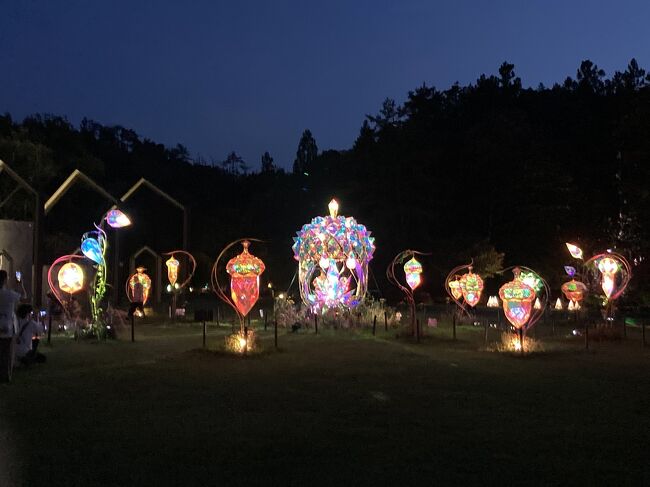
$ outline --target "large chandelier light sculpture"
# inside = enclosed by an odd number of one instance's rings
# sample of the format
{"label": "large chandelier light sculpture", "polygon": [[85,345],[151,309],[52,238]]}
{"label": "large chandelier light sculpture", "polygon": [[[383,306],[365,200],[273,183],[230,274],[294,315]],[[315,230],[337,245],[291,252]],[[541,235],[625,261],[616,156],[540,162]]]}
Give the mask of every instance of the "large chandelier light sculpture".
{"label": "large chandelier light sculpture", "polygon": [[360,224],[352,217],[338,216],[338,203],[334,199],[328,204],[329,216],[312,218],[311,223],[304,225],[294,238],[293,253],[299,264],[298,274],[301,297],[304,303],[314,311],[323,313],[330,309],[350,309],[356,307],[362,300],[367,290],[368,270],[368,262],[372,259],[375,248],[374,239],[364,225]]}

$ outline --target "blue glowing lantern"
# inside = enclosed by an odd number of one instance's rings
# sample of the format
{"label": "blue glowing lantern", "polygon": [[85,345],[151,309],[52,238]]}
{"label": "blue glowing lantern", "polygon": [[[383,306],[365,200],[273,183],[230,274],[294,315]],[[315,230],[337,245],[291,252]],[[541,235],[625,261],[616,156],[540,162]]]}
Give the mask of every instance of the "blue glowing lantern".
{"label": "blue glowing lantern", "polygon": [[104,257],[102,251],[101,246],[97,239],[89,236],[85,236],[82,241],[81,246],[81,250],[84,255],[91,260],[97,264],[101,265],[105,265]]}
{"label": "blue glowing lantern", "polygon": [[132,223],[131,222],[127,215],[118,209],[114,209],[109,211],[106,215],[106,223],[113,228],[120,228],[128,226]]}

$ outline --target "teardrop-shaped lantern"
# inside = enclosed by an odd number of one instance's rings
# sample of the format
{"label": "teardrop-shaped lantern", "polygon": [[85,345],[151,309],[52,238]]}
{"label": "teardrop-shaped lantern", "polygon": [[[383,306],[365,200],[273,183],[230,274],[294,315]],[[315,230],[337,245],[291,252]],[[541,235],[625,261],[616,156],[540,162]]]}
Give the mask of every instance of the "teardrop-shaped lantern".
{"label": "teardrop-shaped lantern", "polygon": [[106,215],[106,223],[113,228],[122,228],[131,225],[131,222],[127,215],[118,209],[114,209],[109,211]]}
{"label": "teardrop-shaped lantern", "polygon": [[166,266],[168,270],[168,278],[169,282],[172,287],[176,284],[178,277],[179,261],[172,255],[166,262]]}
{"label": "teardrop-shaped lantern", "polygon": [[411,290],[415,290],[421,283],[421,277],[420,275],[423,271],[422,265],[413,257],[404,264],[404,270],[406,278],[407,283],[411,289]]}
{"label": "teardrop-shaped lantern", "polygon": [[242,316],[246,316],[254,306],[259,297],[259,276],[265,271],[265,266],[262,260],[249,253],[248,248],[251,242],[243,241],[243,252],[230,260],[226,266],[226,270],[231,277],[231,297],[235,305]]}
{"label": "teardrop-shaped lantern", "polygon": [[99,265],[105,265],[104,257],[102,251],[100,244],[96,238],[90,237],[85,237],[81,244],[81,250],[84,255],[92,261]]}

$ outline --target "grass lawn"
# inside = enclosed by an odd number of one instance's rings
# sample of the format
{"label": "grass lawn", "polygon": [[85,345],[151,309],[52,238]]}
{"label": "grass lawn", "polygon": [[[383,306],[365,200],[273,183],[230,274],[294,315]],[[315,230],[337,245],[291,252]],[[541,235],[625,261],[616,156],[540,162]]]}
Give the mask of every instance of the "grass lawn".
{"label": "grass lawn", "polygon": [[[51,347],[43,347],[49,363],[15,372],[13,383],[0,386],[0,485],[50,486],[137,485],[567,485],[650,485],[650,347],[643,350],[636,338],[620,343],[594,344],[587,353],[580,339],[548,338],[545,352],[525,357],[482,351],[481,329],[460,328],[457,342],[450,341],[448,329],[437,330],[417,344],[382,333],[377,336],[344,330],[306,331],[280,336],[280,351],[273,350],[273,332],[259,332],[265,352],[245,358],[201,349],[201,326],[144,326],[139,327],[136,341],[76,342],[56,337]],[[209,347],[220,348],[227,329],[210,328]]]}

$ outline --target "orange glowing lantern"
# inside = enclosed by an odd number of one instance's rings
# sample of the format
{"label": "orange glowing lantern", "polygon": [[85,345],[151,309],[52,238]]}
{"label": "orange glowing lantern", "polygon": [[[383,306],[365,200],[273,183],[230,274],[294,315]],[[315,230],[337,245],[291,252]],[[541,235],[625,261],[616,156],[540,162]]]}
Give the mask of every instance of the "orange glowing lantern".
{"label": "orange glowing lantern", "polygon": [[72,262],[68,262],[61,267],[58,273],[58,281],[61,291],[71,294],[73,294],[79,291],[83,288],[84,280],[84,276],[83,269],[77,264]]}
{"label": "orange glowing lantern", "polygon": [[615,278],[616,274],[619,270],[619,265],[617,261],[610,257],[604,257],[598,261],[597,267],[601,274],[601,286],[607,298],[610,298],[614,291],[615,287]]}
{"label": "orange glowing lantern", "polygon": [[136,272],[129,278],[128,282],[127,293],[128,297],[131,302],[142,302],[144,306],[147,302],[150,292],[152,284],[151,278],[144,272],[147,269],[143,267],[137,267]]}
{"label": "orange glowing lantern", "polygon": [[567,300],[571,301],[578,302],[582,300],[587,290],[587,286],[583,283],[574,279],[565,283],[560,287]]}
{"label": "orange glowing lantern", "polygon": [[237,309],[242,316],[246,316],[250,311],[257,301],[259,297],[259,276],[265,271],[265,266],[262,260],[249,253],[248,248],[251,242],[243,241],[243,252],[230,260],[226,266],[226,270],[231,277],[231,297]]}
{"label": "orange glowing lantern", "polygon": [[483,288],[483,280],[478,274],[472,273],[472,266],[469,267],[469,272],[462,276],[459,283],[462,295],[467,303],[472,307],[473,307],[479,302]]}
{"label": "orange glowing lantern", "polygon": [[169,282],[172,287],[176,284],[178,277],[178,271],[180,263],[173,255],[165,263],[168,270],[168,276]]}
{"label": "orange glowing lantern", "polygon": [[503,285],[499,291],[499,295],[502,301],[504,313],[509,322],[517,329],[523,329],[530,318],[533,305],[536,295],[535,291],[532,287],[520,280],[520,269],[514,268],[515,279]]}

